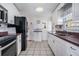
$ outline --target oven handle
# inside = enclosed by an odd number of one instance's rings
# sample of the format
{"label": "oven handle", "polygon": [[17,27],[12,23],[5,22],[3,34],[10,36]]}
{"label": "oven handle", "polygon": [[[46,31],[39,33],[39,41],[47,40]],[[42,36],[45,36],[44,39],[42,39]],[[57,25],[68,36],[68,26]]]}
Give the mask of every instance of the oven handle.
{"label": "oven handle", "polygon": [[6,48],[16,42],[16,40],[13,41],[5,46],[0,48],[0,51]]}

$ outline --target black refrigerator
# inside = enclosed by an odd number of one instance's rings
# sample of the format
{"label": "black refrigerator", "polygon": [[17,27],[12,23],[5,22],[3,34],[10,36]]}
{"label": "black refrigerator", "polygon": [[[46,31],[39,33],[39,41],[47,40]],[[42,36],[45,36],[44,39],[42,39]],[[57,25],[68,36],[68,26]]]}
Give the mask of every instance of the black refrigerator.
{"label": "black refrigerator", "polygon": [[21,45],[22,49],[21,48],[22,51],[26,50],[27,46],[27,36],[28,28],[27,30],[28,24],[26,17],[20,17],[16,16],[14,17],[15,21],[14,19],[16,27],[16,33],[21,33],[22,35],[21,41]]}

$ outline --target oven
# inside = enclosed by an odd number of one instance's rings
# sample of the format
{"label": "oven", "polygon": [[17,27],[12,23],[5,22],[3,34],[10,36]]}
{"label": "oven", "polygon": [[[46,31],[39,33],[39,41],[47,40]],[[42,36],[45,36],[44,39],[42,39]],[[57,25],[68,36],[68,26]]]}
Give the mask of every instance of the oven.
{"label": "oven", "polygon": [[2,41],[1,39],[0,42],[0,55],[3,56],[16,56],[17,52],[16,54],[16,36],[6,36],[8,37],[3,37]]}

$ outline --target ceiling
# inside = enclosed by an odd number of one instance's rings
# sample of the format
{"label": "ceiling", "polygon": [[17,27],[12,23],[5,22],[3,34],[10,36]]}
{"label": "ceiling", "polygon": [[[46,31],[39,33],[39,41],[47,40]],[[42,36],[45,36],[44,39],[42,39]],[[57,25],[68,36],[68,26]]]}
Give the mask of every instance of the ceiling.
{"label": "ceiling", "polygon": [[[26,16],[31,17],[41,17],[50,15],[54,10],[58,4],[59,3],[16,3],[14,4],[21,13]],[[34,10],[38,7],[42,7],[44,10],[44,11],[39,13]]]}

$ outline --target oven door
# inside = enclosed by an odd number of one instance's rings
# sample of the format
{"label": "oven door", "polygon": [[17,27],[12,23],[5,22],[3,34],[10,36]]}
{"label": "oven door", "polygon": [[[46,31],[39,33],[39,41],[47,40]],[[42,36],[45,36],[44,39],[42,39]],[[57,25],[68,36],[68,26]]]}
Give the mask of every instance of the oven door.
{"label": "oven door", "polygon": [[16,56],[16,40],[13,41],[7,45],[2,48],[1,52],[1,56]]}

